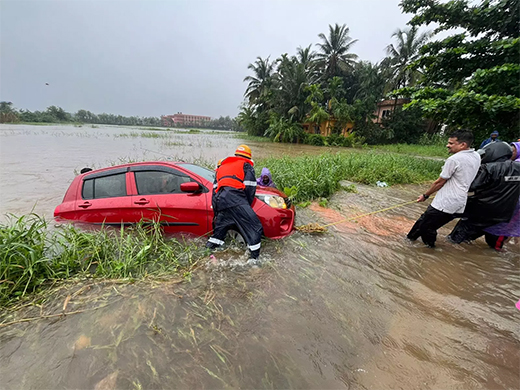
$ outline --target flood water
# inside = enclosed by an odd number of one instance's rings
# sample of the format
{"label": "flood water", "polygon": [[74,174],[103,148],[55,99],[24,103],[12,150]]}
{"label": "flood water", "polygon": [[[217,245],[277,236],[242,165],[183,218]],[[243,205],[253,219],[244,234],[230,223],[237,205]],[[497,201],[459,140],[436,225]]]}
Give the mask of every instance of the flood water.
{"label": "flood water", "polygon": [[[226,265],[246,259],[243,253],[231,250],[216,253],[217,263],[208,262],[195,271],[190,282],[173,277],[162,281],[144,281],[133,284],[87,281],[65,284],[51,294],[42,307],[30,306],[14,313],[6,311],[3,317],[13,319],[60,313],[67,295],[71,296],[66,310],[77,314],[0,327],[0,389],[93,388],[102,389],[195,388],[444,389],[520,389],[520,312],[514,307],[520,296],[519,249],[509,242],[501,254],[488,248],[483,240],[458,246],[444,240],[453,223],[439,230],[438,248],[430,249],[419,243],[410,243],[403,237],[427,205],[415,204],[332,226],[321,236],[296,233],[282,240],[264,242],[261,255],[268,263],[260,269],[233,270]],[[226,133],[189,134],[154,132],[162,137],[148,138],[151,131],[110,127],[1,126],[0,131],[1,213],[25,214],[33,210],[50,218],[73,177],[84,165],[96,168],[127,161],[160,160],[214,161],[232,153],[241,141]],[[298,210],[297,225],[316,221],[323,225],[415,199],[428,185],[384,188],[358,185],[358,193],[337,192],[326,209],[315,205]],[[255,156],[325,152],[324,148],[249,143]]]}

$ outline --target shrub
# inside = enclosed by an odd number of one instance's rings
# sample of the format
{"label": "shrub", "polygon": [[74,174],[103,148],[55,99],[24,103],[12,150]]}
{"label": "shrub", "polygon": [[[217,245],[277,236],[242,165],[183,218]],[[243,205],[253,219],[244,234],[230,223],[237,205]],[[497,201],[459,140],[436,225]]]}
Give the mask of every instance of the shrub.
{"label": "shrub", "polygon": [[325,137],[319,134],[311,134],[307,137],[306,142],[307,144],[317,146],[321,146],[325,145]]}

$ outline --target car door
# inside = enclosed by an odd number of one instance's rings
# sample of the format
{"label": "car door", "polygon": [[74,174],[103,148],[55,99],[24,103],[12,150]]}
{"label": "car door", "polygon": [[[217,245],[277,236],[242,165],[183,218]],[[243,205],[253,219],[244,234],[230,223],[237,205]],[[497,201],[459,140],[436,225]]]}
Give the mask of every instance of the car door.
{"label": "car door", "polygon": [[127,168],[118,168],[95,173],[84,177],[78,191],[79,192],[75,207],[78,221],[90,223],[112,225],[120,225],[126,222],[129,214],[132,210],[132,200],[127,191]]}
{"label": "car door", "polygon": [[182,183],[195,180],[185,173],[171,167],[157,165],[153,166],[144,165],[131,167],[132,178],[135,184],[135,193],[132,197],[133,209],[136,222],[142,219],[150,221],[160,221],[166,231],[173,233],[190,233],[198,236],[206,234],[210,229],[208,221],[208,206],[207,195],[208,191],[205,187],[201,186],[202,191],[197,193],[186,193],[181,191],[180,187]]}

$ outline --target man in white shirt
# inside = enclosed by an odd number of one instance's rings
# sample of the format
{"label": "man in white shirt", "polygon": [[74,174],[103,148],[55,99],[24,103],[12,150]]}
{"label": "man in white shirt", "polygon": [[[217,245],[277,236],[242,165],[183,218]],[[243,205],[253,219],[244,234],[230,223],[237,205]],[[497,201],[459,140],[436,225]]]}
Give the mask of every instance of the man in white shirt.
{"label": "man in white shirt", "polygon": [[432,203],[416,222],[406,237],[413,241],[421,237],[424,243],[430,247],[434,247],[438,229],[462,213],[466,205],[468,190],[478,171],[480,164],[480,155],[470,147],[474,139],[473,134],[467,130],[458,130],[451,134],[446,145],[451,156],[447,159],[442,169],[440,176],[424,194],[418,197],[417,202],[423,202],[432,194],[438,191]]}

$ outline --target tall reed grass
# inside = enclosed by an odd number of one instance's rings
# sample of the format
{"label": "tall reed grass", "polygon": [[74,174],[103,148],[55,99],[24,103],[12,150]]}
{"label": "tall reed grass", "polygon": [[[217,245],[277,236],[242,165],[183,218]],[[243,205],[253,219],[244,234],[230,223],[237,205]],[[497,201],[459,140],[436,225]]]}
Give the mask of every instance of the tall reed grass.
{"label": "tall reed grass", "polygon": [[111,229],[103,228],[92,231],[83,231],[69,225],[57,231],[50,232],[44,219],[36,215],[32,214],[17,218],[12,216],[6,224],[0,225],[0,306],[7,304],[12,300],[32,292],[55,281],[76,276],[87,275],[105,278],[135,278],[169,273],[182,274],[189,273],[205,250],[194,241],[182,242],[176,239],[165,236],[158,224],[139,224],[131,228]]}
{"label": "tall reed grass", "polygon": [[315,156],[269,158],[258,161],[257,168],[259,172],[264,165],[271,170],[275,182],[280,189],[296,187],[297,191],[294,196],[294,201],[301,202],[330,196],[339,189],[341,180],[348,180],[366,184],[374,184],[378,181],[384,181],[390,185],[419,183],[436,179],[440,172],[443,162],[439,161],[394,154],[370,154],[362,152],[353,152],[349,153],[326,154]]}

